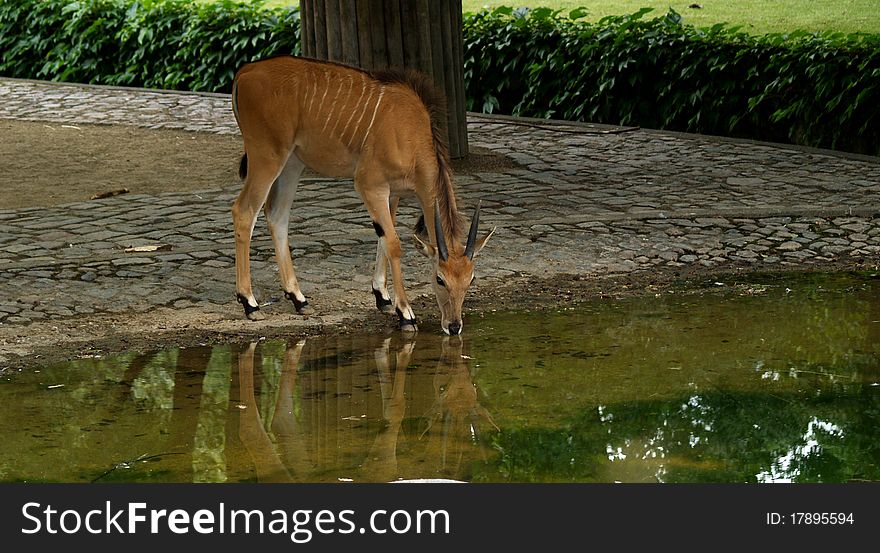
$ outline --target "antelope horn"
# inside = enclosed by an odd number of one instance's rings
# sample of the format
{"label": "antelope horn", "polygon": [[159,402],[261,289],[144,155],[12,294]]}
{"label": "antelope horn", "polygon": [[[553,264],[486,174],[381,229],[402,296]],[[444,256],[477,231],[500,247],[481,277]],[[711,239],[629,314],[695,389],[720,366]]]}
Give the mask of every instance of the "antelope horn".
{"label": "antelope horn", "polygon": [[479,224],[480,202],[478,202],[470,227],[465,250],[465,255],[472,260],[474,255],[474,248]]}
{"label": "antelope horn", "polygon": [[446,261],[448,258],[448,251],[440,219],[439,205],[435,200],[434,219],[435,238],[439,256],[442,261]]}

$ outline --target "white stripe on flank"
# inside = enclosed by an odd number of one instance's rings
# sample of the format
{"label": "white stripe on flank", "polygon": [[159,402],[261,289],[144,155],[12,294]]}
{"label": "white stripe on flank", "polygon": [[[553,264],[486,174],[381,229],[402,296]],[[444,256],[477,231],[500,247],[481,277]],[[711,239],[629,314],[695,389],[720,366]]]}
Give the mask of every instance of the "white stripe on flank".
{"label": "white stripe on flank", "polygon": [[310,114],[312,109],[313,102],[315,98],[317,95],[317,80],[318,79],[313,77],[312,82],[313,86],[312,95],[311,95],[309,104],[307,110],[308,114]]}
{"label": "white stripe on flank", "polygon": [[368,106],[372,98],[374,91],[374,87],[370,86],[370,93],[366,100],[364,101],[361,114],[354,128],[353,127],[352,135],[349,140],[347,146],[350,148],[353,140],[362,121]]}
{"label": "white stripe on flank", "polygon": [[317,111],[320,113],[322,107],[325,99],[329,90],[330,81],[330,77],[329,72],[325,69],[324,73],[326,80],[325,90],[320,101]]}
{"label": "white stripe on flank", "polygon": [[[362,87],[362,91],[355,105],[355,106],[360,105],[366,91],[366,83],[365,74],[361,73]],[[353,119],[355,112],[353,108],[351,114],[345,126],[340,134],[340,141],[346,133],[349,125]]]}
{"label": "white stripe on flank", "polygon": [[370,131],[374,123],[378,109],[385,91],[385,85],[380,86],[380,92],[368,127],[365,133],[361,146],[361,150],[363,150],[365,144]]}
{"label": "white stripe on flank", "polygon": [[[334,113],[336,104],[337,101],[341,92],[342,86],[340,85],[337,89],[332,102],[331,106],[331,110],[326,119],[324,124],[322,128],[322,133],[326,131],[327,126]],[[328,89],[329,87],[329,72],[328,74]]]}
{"label": "white stripe on flank", "polygon": [[[348,100],[353,86],[353,79],[351,75],[347,75],[349,85],[343,105],[343,107]],[[338,116],[333,128],[332,129],[330,135],[334,136],[337,127],[342,118],[344,110],[341,109]]]}

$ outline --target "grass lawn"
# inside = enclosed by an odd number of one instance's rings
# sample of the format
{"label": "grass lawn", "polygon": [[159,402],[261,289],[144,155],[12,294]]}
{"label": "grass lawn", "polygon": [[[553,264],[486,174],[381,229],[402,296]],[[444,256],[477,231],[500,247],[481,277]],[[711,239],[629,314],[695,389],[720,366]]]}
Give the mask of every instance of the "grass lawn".
{"label": "grass lawn", "polygon": [[[532,7],[545,6],[569,11],[576,7],[584,7],[589,11],[588,20],[595,21],[605,16],[632,13],[643,7],[652,7],[656,10],[646,17],[662,16],[670,6],[682,15],[686,23],[699,27],[709,26],[722,22],[743,26],[743,30],[755,34],[774,32],[787,32],[793,30],[859,32],[880,33],[880,2],[874,0],[614,0],[463,0],[464,12],[478,11],[482,6],[495,7],[504,5],[516,7],[527,5]],[[298,0],[268,0],[269,5],[298,5]],[[701,5],[700,9],[688,8],[694,3]]]}
{"label": "grass lawn", "polygon": [[[880,3],[876,0],[619,0],[613,2],[606,0],[534,0],[533,4],[568,10],[583,6],[589,11],[588,20],[597,20],[604,16],[635,12],[642,7],[652,7],[656,10],[646,17],[664,14],[670,6],[683,16],[686,23],[699,27],[709,26],[722,22],[743,26],[743,30],[756,34],[772,32],[787,32],[793,30],[859,32],[880,33]],[[510,0],[463,0],[464,11],[474,11],[484,6],[527,4],[521,0],[517,3]],[[689,8],[693,4],[700,5],[701,9]]]}

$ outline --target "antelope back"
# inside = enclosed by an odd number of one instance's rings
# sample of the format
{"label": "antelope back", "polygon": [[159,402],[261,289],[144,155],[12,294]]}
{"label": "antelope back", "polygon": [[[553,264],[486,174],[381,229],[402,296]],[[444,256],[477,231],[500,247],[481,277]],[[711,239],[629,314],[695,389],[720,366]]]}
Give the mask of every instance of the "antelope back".
{"label": "antelope back", "polygon": [[327,176],[354,177],[362,155],[374,162],[380,159],[396,178],[411,171],[419,156],[434,156],[430,110],[408,79],[391,73],[370,73],[341,64],[288,56],[281,56],[244,65],[237,73],[233,87],[233,106],[244,139],[246,152],[252,159],[257,149],[258,155],[287,156],[292,150],[310,168]]}

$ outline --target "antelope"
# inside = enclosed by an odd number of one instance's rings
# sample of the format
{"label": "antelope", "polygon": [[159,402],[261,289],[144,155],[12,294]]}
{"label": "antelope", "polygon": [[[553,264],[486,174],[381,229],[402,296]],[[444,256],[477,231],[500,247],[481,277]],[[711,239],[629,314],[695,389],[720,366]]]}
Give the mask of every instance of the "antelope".
{"label": "antelope", "polygon": [[[263,207],[274,244],[283,292],[301,315],[313,312],[300,288],[288,245],[289,214],[299,180],[305,167],[328,177],[352,178],[379,238],[371,289],[379,311],[397,314],[403,332],[417,332],[417,321],[405,292],[401,267],[401,242],[394,226],[400,197],[416,195],[422,211],[413,239],[420,253],[432,260],[432,283],[440,311],[442,332],[455,336],[461,333],[464,295],[475,278],[474,259],[496,229],[478,239],[479,203],[474,213],[465,245],[460,242],[464,223],[458,211],[448,152],[438,124],[443,102],[425,76],[417,72],[367,71],[336,63],[284,55],[247,64],[236,73],[232,89],[233,110],[245,145],[239,172],[244,185],[232,208],[236,253],[236,296],[249,320],[263,319],[252,290],[249,263],[250,242],[259,210]],[[395,300],[390,299],[386,278],[390,264]]]}

